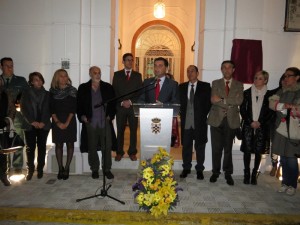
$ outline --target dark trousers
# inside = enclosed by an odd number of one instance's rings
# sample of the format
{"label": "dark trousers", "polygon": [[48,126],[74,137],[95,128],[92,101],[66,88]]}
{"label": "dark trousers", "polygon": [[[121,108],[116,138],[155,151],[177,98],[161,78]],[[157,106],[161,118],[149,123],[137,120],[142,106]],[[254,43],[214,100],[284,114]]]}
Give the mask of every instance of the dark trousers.
{"label": "dark trousers", "polygon": [[233,173],[232,151],[233,140],[235,136],[235,129],[231,129],[228,124],[227,118],[225,117],[219,127],[215,127],[211,126],[211,134],[212,154],[213,174],[217,174],[218,175],[220,174],[221,166],[221,160],[223,151],[224,151],[223,164],[223,170],[225,173],[225,175],[229,175]]}
{"label": "dark trousers", "polygon": [[192,166],[193,145],[193,140],[195,140],[195,147],[197,164],[195,167],[196,171],[203,171],[205,167],[204,168],[205,152],[205,148],[206,144],[199,143],[196,138],[195,135],[195,130],[192,128],[188,129],[185,129],[184,133],[182,154],[183,163],[182,165],[184,170],[190,170]]}
{"label": "dark trousers", "polygon": [[130,143],[128,151],[128,155],[135,155],[137,152],[137,133],[138,119],[134,114],[133,107],[128,108],[128,109],[121,107],[119,107],[117,111],[116,117],[117,129],[117,137],[118,147],[117,154],[124,155],[124,148],[123,150],[124,144],[124,134],[127,122],[128,119],[128,121],[130,132]]}
{"label": "dark trousers", "polygon": [[37,147],[37,169],[38,171],[42,171],[44,167],[45,163],[46,149],[47,138],[48,136],[49,130],[37,129],[33,127],[32,126],[32,130],[28,131],[25,131],[26,147],[27,162],[28,170],[33,171],[34,171],[35,167],[34,162],[36,145]]}
{"label": "dark trousers", "polygon": [[282,167],[282,184],[284,184],[287,186],[291,186],[295,188],[297,188],[297,181],[299,173],[298,162],[298,158],[294,157],[292,157],[280,156],[280,163]]}
{"label": "dark trousers", "polygon": [[96,172],[94,171],[98,171],[100,166],[100,162],[97,151],[97,146],[100,146],[102,154],[103,163],[102,164],[104,168],[104,171],[109,171],[111,168],[112,163],[111,156],[111,128],[109,122],[110,121],[106,121],[106,125],[105,128],[95,128],[91,126],[91,125],[87,123],[86,125],[88,138],[88,160],[90,167],[91,171]]}
{"label": "dark trousers", "polygon": [[7,175],[8,173],[8,169],[9,169],[8,165],[8,161],[9,157],[7,154],[0,154],[0,178]]}
{"label": "dark trousers", "polygon": [[[244,165],[245,172],[250,172],[250,167],[251,157],[251,153],[249,152],[250,153],[246,152],[248,153],[244,153],[243,157]],[[253,171],[258,171],[260,165],[261,159],[261,153],[257,152],[256,154],[255,152],[255,155]]]}

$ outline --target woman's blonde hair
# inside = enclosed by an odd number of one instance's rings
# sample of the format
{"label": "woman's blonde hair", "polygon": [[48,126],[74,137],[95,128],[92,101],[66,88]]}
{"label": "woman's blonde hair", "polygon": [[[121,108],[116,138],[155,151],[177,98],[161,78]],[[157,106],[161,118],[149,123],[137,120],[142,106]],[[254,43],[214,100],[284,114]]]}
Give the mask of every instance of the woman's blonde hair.
{"label": "woman's blonde hair", "polygon": [[262,75],[264,78],[266,82],[267,83],[268,83],[269,77],[269,73],[267,71],[263,70],[256,73],[259,74],[259,73],[262,74]]}
{"label": "woman's blonde hair", "polygon": [[69,76],[67,71],[63,69],[59,69],[57,70],[56,70],[53,76],[53,78],[51,84],[51,88],[57,89],[58,88],[59,88],[58,78],[60,73],[65,73],[67,75],[68,79],[68,84],[71,85],[72,85],[72,82]]}

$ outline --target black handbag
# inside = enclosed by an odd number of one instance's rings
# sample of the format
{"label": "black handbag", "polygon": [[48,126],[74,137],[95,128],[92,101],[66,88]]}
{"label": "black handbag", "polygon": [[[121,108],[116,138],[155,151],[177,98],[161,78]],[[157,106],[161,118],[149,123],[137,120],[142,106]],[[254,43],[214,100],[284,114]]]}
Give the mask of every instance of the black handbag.
{"label": "black handbag", "polygon": [[240,124],[240,127],[235,129],[235,136],[238,140],[242,140],[243,134],[242,134],[243,120],[242,120]]}
{"label": "black handbag", "polygon": [[5,128],[4,129],[0,129],[0,153],[5,154],[10,153],[15,151],[19,148],[23,148],[25,145],[24,141],[22,139],[15,131],[15,129],[13,123],[11,119],[7,117],[10,122],[10,124],[9,129]]}

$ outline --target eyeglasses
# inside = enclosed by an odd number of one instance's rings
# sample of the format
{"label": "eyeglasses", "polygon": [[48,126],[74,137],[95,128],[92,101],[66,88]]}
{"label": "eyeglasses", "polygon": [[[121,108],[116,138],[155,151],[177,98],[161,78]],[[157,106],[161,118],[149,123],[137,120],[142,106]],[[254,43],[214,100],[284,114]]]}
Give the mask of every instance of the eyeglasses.
{"label": "eyeglasses", "polygon": [[283,76],[284,80],[285,78],[296,77],[296,75],[295,74],[291,75],[293,74],[288,74],[286,75]]}

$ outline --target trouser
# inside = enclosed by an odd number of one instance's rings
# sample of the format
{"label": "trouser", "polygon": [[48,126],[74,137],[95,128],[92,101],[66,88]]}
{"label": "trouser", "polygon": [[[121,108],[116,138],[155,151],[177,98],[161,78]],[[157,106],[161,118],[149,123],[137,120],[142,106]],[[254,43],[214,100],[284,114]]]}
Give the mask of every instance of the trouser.
{"label": "trouser", "polygon": [[127,122],[128,119],[128,121],[130,132],[130,143],[128,151],[128,155],[133,155],[137,154],[137,135],[138,119],[134,114],[133,107],[131,107],[127,109],[122,107],[119,107],[117,111],[116,117],[117,129],[117,137],[118,147],[117,154],[124,155],[124,135]]}
{"label": "trouser", "polygon": [[233,172],[232,151],[233,140],[235,136],[235,129],[231,129],[228,124],[227,118],[225,117],[221,123],[219,127],[215,127],[211,126],[211,134],[212,154],[213,174],[219,175],[220,174],[221,166],[221,160],[223,151],[224,149],[223,166],[223,170],[225,173],[225,175],[231,175]]}
{"label": "trouser", "polygon": [[184,170],[190,170],[192,166],[193,145],[193,140],[195,140],[195,147],[197,164],[195,167],[196,171],[204,171],[205,167],[204,168],[205,152],[205,148],[206,144],[198,143],[197,139],[195,137],[195,130],[192,128],[188,129],[184,129],[184,135],[182,143],[183,144],[182,155],[183,163],[182,165]]}
{"label": "trouser", "polygon": [[88,140],[88,160],[90,167],[91,171],[98,171],[100,166],[100,161],[97,152],[97,147],[99,146],[101,147],[102,155],[102,163],[104,170],[105,171],[109,171],[111,168],[112,163],[111,156],[111,128],[109,123],[110,122],[106,120],[106,124],[105,128],[95,128],[90,125],[91,124],[86,124]]}
{"label": "trouser", "polygon": [[280,163],[282,167],[282,184],[283,184],[287,186],[291,186],[295,188],[297,188],[297,181],[299,173],[298,162],[298,158],[294,157],[288,157],[280,155]]}
{"label": "trouser", "polygon": [[8,173],[8,162],[9,156],[6,154],[0,154],[0,177],[6,176]]}
{"label": "trouser", "polygon": [[33,127],[32,126],[32,130],[29,131],[25,131],[25,135],[27,147],[26,149],[27,161],[28,170],[33,171],[34,171],[35,167],[34,163],[35,153],[36,145],[37,147],[37,154],[38,152],[37,159],[37,169],[38,171],[42,171],[44,167],[45,163],[46,149],[47,138],[48,136],[49,130],[37,129]]}

